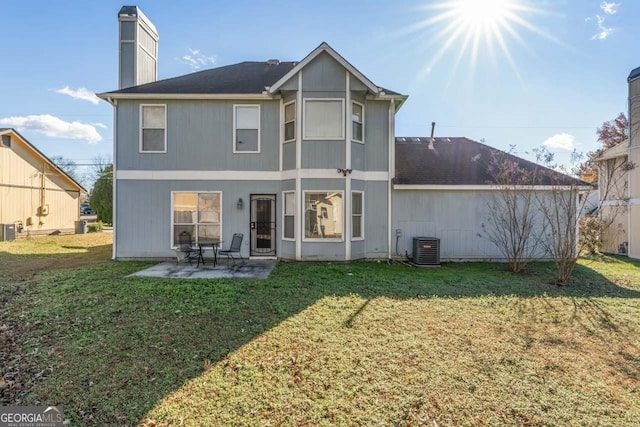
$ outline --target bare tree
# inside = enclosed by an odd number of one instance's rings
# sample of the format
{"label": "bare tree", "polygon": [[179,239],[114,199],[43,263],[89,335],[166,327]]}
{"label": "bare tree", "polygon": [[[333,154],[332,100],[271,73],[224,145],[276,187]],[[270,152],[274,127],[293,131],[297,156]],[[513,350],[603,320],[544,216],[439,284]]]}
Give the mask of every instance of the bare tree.
{"label": "bare tree", "polygon": [[[542,214],[546,223],[546,234],[541,243],[547,253],[552,259],[556,266],[556,275],[555,282],[559,285],[566,285],[571,277],[584,242],[579,239],[579,232],[578,221],[588,198],[579,196],[590,187],[577,180],[572,180],[567,175],[548,175],[551,180],[550,189],[536,194],[537,207]],[[552,163],[554,157],[546,148],[536,150],[537,161],[543,161],[552,169],[562,169]]]}
{"label": "bare tree", "polygon": [[535,207],[535,192],[530,189],[535,183],[537,173],[520,167],[518,159],[511,155],[514,150],[513,145],[509,153],[494,152],[489,164],[489,170],[494,180],[494,184],[498,186],[498,190],[492,193],[492,197],[487,206],[489,213],[487,220],[489,226],[482,224],[483,232],[481,236],[493,243],[507,260],[511,271],[517,273],[523,271],[529,262],[537,256],[544,236],[544,223],[541,219]]}

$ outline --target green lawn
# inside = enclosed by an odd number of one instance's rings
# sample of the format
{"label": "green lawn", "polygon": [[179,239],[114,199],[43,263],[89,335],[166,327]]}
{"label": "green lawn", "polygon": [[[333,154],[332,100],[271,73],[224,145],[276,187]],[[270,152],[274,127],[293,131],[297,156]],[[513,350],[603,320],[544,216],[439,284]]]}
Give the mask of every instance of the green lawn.
{"label": "green lawn", "polygon": [[268,280],[180,280],[124,277],[151,264],[110,261],[109,234],[49,237],[0,244],[0,347],[14,351],[0,350],[0,404],[61,404],[74,425],[291,425],[636,425],[640,416],[640,264],[620,257],[597,257],[581,260],[569,287],[552,286],[553,265],[537,264],[525,275],[509,274],[501,264],[445,264],[441,268],[419,269],[383,263],[326,264],[279,264]]}

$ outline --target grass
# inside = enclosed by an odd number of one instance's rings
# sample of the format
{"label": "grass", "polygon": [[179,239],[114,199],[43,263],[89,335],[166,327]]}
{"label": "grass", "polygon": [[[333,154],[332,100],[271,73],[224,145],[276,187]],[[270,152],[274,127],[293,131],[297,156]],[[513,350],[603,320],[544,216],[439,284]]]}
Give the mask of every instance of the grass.
{"label": "grass", "polygon": [[597,256],[581,260],[569,287],[550,286],[554,266],[540,263],[523,275],[512,275],[499,264],[446,264],[436,269],[416,269],[383,263],[322,264],[279,264],[268,280],[175,280],[125,277],[150,263],[109,262],[108,233],[92,233],[83,236],[43,238],[0,244],[0,339],[15,351],[10,355],[0,352],[5,385],[0,382],[1,404],[62,404],[73,425],[315,425],[633,425],[640,417],[640,264],[620,257]]}

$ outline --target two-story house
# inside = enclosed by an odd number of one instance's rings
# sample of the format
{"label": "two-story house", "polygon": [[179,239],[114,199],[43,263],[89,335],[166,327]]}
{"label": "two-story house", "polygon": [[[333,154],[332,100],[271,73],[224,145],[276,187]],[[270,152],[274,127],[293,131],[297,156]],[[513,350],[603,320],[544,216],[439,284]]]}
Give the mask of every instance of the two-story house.
{"label": "two-story house", "polygon": [[[495,188],[487,171],[489,160],[498,150],[464,138],[395,138],[395,116],[408,97],[377,85],[324,42],[298,62],[268,61],[244,62],[157,81],[158,34],[152,23],[134,6],[125,6],[119,11],[119,89],[98,95],[114,106],[114,259],[173,257],[180,233],[186,231],[197,240],[220,238],[228,244],[233,233],[244,233],[243,256],[309,260],[385,259],[411,252],[411,238],[431,235],[442,239],[442,259],[499,259],[503,255],[479,233],[489,214],[487,204]],[[531,163],[512,157],[525,168],[537,167]]]}

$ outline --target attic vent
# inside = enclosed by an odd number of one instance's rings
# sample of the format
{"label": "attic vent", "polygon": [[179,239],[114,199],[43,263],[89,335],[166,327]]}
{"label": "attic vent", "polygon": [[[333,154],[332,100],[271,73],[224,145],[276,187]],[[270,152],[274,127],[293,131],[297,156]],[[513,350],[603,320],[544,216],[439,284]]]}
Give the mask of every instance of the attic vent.
{"label": "attic vent", "polygon": [[440,239],[431,237],[413,237],[413,263],[417,265],[440,265]]}
{"label": "attic vent", "polygon": [[9,148],[11,147],[11,139],[10,135],[2,135],[0,143],[0,147],[1,146]]}
{"label": "attic vent", "polygon": [[271,66],[276,66],[280,64],[280,61],[277,59],[269,59],[268,61],[267,59],[267,64]]}

